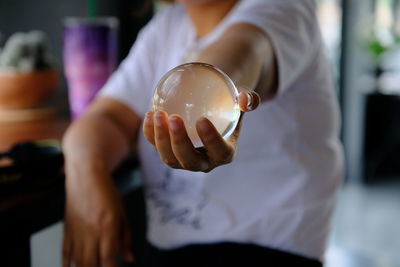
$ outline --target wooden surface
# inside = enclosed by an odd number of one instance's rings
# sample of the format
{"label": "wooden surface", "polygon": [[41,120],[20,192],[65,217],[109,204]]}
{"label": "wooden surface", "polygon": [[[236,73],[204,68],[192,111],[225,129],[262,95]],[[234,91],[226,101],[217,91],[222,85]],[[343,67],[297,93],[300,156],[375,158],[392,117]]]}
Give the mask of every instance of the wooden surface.
{"label": "wooden surface", "polygon": [[2,152],[7,150],[15,144],[25,141],[30,141],[46,139],[50,139],[61,140],[64,133],[69,124],[68,120],[60,119],[52,119],[48,120],[27,121],[21,122],[12,122],[0,123],[0,151]]}
{"label": "wooden surface", "polygon": [[34,109],[0,109],[0,125],[7,123],[18,123],[38,121],[51,120],[55,120],[57,116],[57,110],[53,108],[36,108]]}

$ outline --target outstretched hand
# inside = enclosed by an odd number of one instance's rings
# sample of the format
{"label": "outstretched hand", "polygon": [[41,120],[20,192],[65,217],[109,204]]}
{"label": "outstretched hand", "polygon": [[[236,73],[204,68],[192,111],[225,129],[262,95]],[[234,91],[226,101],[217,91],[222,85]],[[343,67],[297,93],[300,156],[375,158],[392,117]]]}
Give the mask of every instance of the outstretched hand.
{"label": "outstretched hand", "polygon": [[[148,141],[152,144],[159,153],[163,162],[172,168],[194,171],[208,172],[217,167],[231,162],[235,153],[237,140],[240,132],[242,118],[242,114],[236,128],[230,137],[226,140],[222,137],[212,123],[207,118],[202,118],[196,122],[196,130],[204,146],[196,149],[193,145],[188,135],[181,117],[175,114],[169,115],[166,112],[160,111],[155,112],[151,111],[146,113],[143,128],[144,135]],[[242,112],[248,112],[257,108],[260,102],[260,97],[256,92],[244,90],[240,93],[238,101]]]}

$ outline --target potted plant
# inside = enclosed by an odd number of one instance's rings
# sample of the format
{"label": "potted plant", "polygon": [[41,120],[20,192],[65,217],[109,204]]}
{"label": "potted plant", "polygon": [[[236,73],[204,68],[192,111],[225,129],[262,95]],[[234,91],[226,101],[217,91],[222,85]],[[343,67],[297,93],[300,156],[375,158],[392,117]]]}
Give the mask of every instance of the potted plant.
{"label": "potted plant", "polygon": [[28,33],[17,33],[11,36],[0,51],[0,109],[27,109],[39,107],[54,93],[58,82],[58,74],[55,68],[46,46],[46,38],[44,33],[37,31],[33,31]]}

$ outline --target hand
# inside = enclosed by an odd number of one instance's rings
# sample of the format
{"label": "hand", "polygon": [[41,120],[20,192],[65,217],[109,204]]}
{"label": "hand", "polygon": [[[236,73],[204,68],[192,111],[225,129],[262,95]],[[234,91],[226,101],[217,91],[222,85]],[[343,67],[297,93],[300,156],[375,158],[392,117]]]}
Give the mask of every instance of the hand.
{"label": "hand", "polygon": [[[204,147],[196,149],[189,138],[182,119],[177,115],[170,115],[169,118],[167,113],[162,111],[154,112],[151,111],[146,113],[143,129],[145,137],[155,148],[158,151],[163,162],[172,168],[196,171],[208,172],[217,167],[231,162],[236,150],[236,144],[240,131],[242,116],[241,116],[237,127],[230,137],[226,140],[220,135],[214,126],[208,119],[204,118],[196,122],[196,129]],[[246,112],[251,111],[257,108],[260,102],[260,98],[258,94],[252,91],[243,90],[239,96],[239,105],[242,112]]]}
{"label": "hand", "polygon": [[96,179],[79,175],[78,177],[67,177],[67,192],[66,211],[64,223],[63,263],[63,267],[77,266],[75,267],[90,266],[117,267],[120,254],[125,261],[133,262],[133,256],[131,253],[129,229],[127,223],[119,197],[110,177],[93,177]]}

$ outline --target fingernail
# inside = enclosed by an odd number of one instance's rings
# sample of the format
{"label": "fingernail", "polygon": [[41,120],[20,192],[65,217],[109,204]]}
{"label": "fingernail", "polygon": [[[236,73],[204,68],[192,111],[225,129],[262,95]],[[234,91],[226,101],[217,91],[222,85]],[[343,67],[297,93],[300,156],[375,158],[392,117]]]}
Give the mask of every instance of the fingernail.
{"label": "fingernail", "polygon": [[201,171],[207,171],[205,170],[209,169],[209,164],[206,162],[201,162],[200,168],[201,166]]}
{"label": "fingernail", "polygon": [[252,110],[253,102],[253,95],[249,92],[247,92],[248,98],[247,104],[247,108],[248,110]]}
{"label": "fingernail", "polygon": [[146,112],[145,117],[145,121],[150,121],[153,115],[153,113],[151,112]]}
{"label": "fingernail", "polygon": [[155,113],[155,122],[156,126],[162,126],[163,124],[163,116],[162,112],[159,111]]}
{"label": "fingernail", "polygon": [[205,133],[210,132],[212,129],[209,124],[208,120],[205,118],[203,118],[198,121],[198,125],[201,131]]}
{"label": "fingernail", "polygon": [[172,129],[170,130],[177,131],[180,129],[180,126],[176,116],[170,116],[169,119],[169,127]]}

